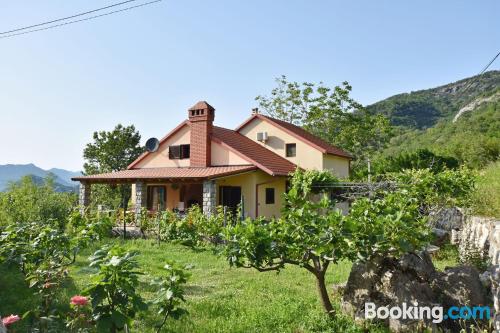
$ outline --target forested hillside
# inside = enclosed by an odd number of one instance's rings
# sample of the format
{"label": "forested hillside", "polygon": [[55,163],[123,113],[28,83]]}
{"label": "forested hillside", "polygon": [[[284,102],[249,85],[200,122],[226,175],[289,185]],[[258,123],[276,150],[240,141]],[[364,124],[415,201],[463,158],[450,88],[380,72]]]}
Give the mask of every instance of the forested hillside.
{"label": "forested hillside", "polygon": [[[500,154],[500,71],[491,71],[480,76],[466,79],[440,87],[404,94],[399,94],[367,107],[368,109],[388,116],[391,122],[395,127],[395,134],[385,151],[380,152],[382,156],[393,156],[403,152],[409,152],[421,149],[428,149],[437,155],[455,157],[462,164],[476,168],[481,168],[498,159]],[[452,120],[462,110],[460,117],[454,121]]]}
{"label": "forested hillside", "polygon": [[490,96],[499,91],[500,87],[500,71],[491,71],[478,76],[467,78],[459,81],[435,88],[400,94],[390,97],[367,107],[368,110],[383,114],[389,117],[393,125],[411,129],[424,129],[432,126],[436,124],[441,120],[452,120],[461,108],[479,98]]}

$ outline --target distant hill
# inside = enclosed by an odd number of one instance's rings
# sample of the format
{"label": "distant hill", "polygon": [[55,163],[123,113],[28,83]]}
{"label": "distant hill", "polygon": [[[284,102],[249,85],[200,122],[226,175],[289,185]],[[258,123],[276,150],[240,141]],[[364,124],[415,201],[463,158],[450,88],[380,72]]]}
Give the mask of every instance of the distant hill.
{"label": "distant hill", "polygon": [[423,129],[431,127],[441,120],[451,120],[459,111],[463,107],[479,99],[491,96],[496,95],[494,99],[498,100],[500,88],[500,71],[490,71],[479,76],[475,76],[434,88],[395,95],[371,105],[367,106],[369,110],[386,115],[390,119],[392,124],[407,129]]}
{"label": "distant hill", "polygon": [[426,148],[438,154],[457,158],[460,162],[469,166],[481,168],[500,158],[500,71],[490,71],[482,75],[465,79],[436,88],[396,95],[366,107],[378,113],[385,114],[396,127],[396,135],[392,139],[388,147],[381,154],[387,156],[397,154],[403,151],[413,151],[419,149]]}
{"label": "distant hill", "polygon": [[71,181],[71,177],[81,175],[81,172],[77,172],[54,168],[47,170],[45,170],[33,164],[7,164],[5,165],[0,165],[0,191],[4,191],[11,182],[17,182],[24,176],[30,175],[36,183],[42,183],[43,179],[50,175],[54,176],[55,187],[57,191],[66,192],[75,191],[79,183]]}

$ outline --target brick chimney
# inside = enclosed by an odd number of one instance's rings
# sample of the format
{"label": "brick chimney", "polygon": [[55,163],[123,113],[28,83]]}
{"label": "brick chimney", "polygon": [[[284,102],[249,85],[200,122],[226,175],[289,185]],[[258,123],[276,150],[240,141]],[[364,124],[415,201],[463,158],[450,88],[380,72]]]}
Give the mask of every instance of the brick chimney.
{"label": "brick chimney", "polygon": [[192,107],[188,109],[188,117],[191,124],[190,145],[190,167],[207,167],[211,165],[211,139],[215,109],[206,102],[201,100]]}

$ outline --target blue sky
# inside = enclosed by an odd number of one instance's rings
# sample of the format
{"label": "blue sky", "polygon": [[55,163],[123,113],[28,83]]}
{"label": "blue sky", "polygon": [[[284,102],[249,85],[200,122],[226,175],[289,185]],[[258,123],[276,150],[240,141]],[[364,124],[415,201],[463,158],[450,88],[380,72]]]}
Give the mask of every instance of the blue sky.
{"label": "blue sky", "polygon": [[[346,80],[353,86],[353,97],[363,104],[369,104],[397,93],[433,87],[476,74],[500,49],[500,1],[171,1],[165,0],[150,6],[56,29],[0,40],[0,164],[32,162],[44,168],[58,167],[76,170],[81,169],[83,148],[95,130],[110,130],[118,123],[135,125],[145,140],[152,136],[161,137],[186,117],[186,109],[199,100],[206,100],[216,108],[216,124],[232,128],[249,116],[256,95],[268,93],[274,86],[274,78],[283,74],[296,81],[324,82],[332,86]],[[63,0],[0,1],[0,30],[4,31],[104,6],[119,1]],[[500,59],[490,68],[500,69]]]}

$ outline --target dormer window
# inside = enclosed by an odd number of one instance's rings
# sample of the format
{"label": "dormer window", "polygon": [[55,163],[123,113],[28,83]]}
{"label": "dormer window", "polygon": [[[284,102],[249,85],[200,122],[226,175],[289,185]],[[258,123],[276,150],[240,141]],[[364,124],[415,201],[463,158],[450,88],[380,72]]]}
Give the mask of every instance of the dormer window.
{"label": "dormer window", "polygon": [[290,143],[286,144],[286,157],[296,157],[296,144],[294,143]]}
{"label": "dormer window", "polygon": [[190,156],[190,145],[188,144],[185,144],[181,145],[175,145],[169,146],[169,159],[188,159]]}

